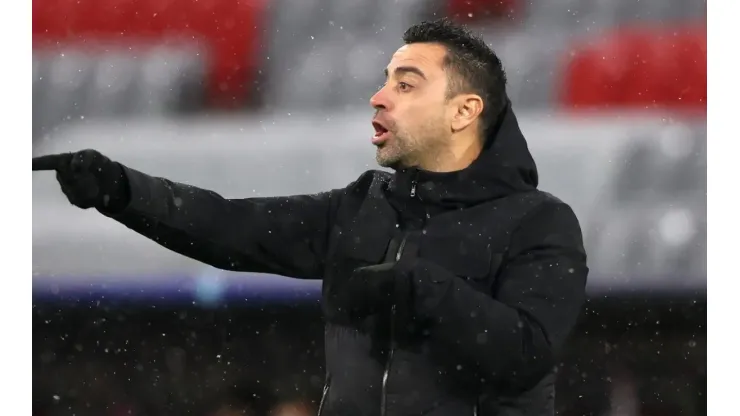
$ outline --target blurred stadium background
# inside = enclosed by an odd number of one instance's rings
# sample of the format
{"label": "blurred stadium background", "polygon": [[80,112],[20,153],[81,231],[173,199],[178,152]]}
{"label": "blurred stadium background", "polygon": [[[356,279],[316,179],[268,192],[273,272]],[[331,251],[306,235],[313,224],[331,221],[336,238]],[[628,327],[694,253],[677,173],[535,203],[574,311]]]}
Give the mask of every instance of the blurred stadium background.
{"label": "blurred stadium background", "polygon": [[[508,90],[541,172],[541,187],[571,203],[582,222],[590,259],[589,300],[581,322],[559,367],[558,415],[706,415],[706,1],[697,0],[33,0],[33,145],[35,154],[93,148],[135,168],[237,197],[305,193],[343,186],[374,165],[368,99],[382,81],[382,72],[406,27],[418,21],[447,15],[480,31],[503,60],[510,82]],[[221,272],[175,255],[95,213],[76,210],[65,201],[51,175],[33,175],[33,411],[35,415],[262,415],[278,403],[304,403],[279,415],[310,415],[323,383],[322,325],[318,301],[320,283]]]}

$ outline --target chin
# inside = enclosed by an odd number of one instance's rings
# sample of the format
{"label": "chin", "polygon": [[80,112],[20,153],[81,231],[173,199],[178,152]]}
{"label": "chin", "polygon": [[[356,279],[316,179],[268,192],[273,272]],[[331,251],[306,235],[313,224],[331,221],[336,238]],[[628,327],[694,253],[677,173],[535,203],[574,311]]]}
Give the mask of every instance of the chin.
{"label": "chin", "polygon": [[379,153],[376,157],[376,161],[379,166],[389,168],[396,169],[397,164],[398,166],[398,161],[385,158],[383,158]]}
{"label": "chin", "polygon": [[379,166],[386,168],[389,168],[394,170],[398,170],[403,168],[403,163],[400,161],[396,160],[392,160],[377,158],[376,160]]}
{"label": "chin", "polygon": [[395,164],[386,160],[376,159],[377,164],[381,167],[387,168],[396,169]]}
{"label": "chin", "polygon": [[398,154],[398,151],[392,147],[385,145],[382,146],[377,148],[376,155],[376,162],[382,167],[390,168],[395,170],[403,168],[405,164],[404,156]]}

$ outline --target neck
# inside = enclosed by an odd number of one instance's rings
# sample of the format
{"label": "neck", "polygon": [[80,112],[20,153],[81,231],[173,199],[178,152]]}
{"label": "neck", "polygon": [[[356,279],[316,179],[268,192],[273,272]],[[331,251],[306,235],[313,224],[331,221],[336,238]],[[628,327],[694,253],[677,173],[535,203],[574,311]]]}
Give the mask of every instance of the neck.
{"label": "neck", "polygon": [[457,137],[453,136],[448,146],[436,153],[431,157],[418,164],[419,168],[428,171],[441,173],[459,171],[469,167],[478,157],[482,150],[482,141],[477,137]]}

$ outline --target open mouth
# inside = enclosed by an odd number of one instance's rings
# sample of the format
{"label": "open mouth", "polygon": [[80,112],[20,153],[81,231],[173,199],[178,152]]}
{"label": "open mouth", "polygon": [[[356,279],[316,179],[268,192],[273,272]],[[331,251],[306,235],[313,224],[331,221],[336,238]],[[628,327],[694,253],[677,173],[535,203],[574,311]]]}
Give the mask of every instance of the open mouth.
{"label": "open mouth", "polygon": [[374,120],[372,123],[374,130],[375,128],[375,133],[371,140],[374,145],[379,145],[386,141],[389,135],[389,131],[384,125],[379,122]]}

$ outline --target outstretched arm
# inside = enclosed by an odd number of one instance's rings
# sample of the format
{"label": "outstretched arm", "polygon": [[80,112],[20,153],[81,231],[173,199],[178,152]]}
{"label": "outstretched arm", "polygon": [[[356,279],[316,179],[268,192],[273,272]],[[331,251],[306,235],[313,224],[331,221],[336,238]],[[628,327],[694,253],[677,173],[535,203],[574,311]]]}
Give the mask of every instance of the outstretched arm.
{"label": "outstretched arm", "polygon": [[211,191],[150,176],[112,161],[97,151],[87,150],[79,152],[33,158],[33,171],[54,170],[63,191],[71,203],[83,209],[94,208],[144,236],[173,251],[222,269],[276,274],[302,278],[321,278],[326,254],[328,233],[345,190],[335,190],[319,194],[268,198],[227,199]]}
{"label": "outstretched arm", "polygon": [[103,213],[167,248],[189,257],[222,269],[276,274],[304,278],[321,278],[329,229],[344,190],[337,190],[311,195],[238,199],[227,199],[211,191],[150,176],[129,168],[124,168],[130,191],[129,204],[119,213]]}

